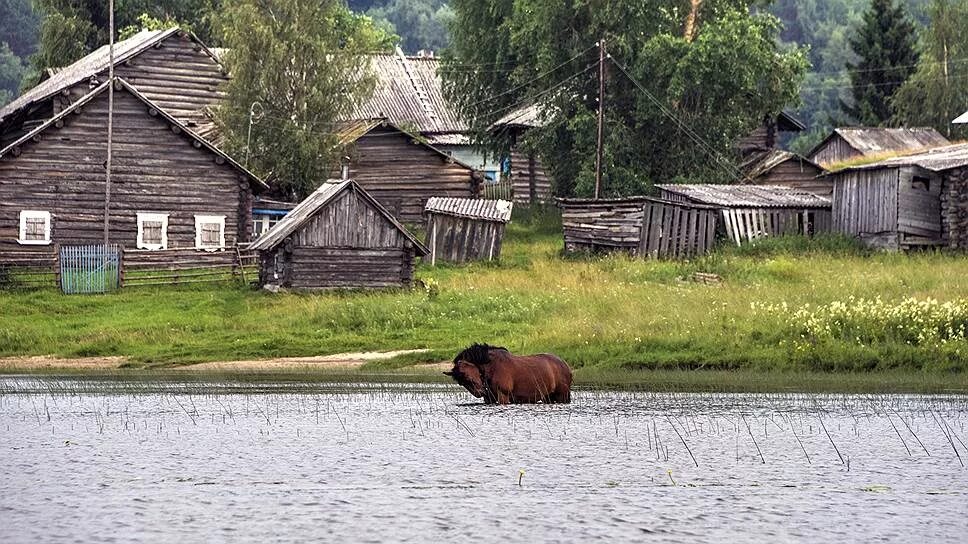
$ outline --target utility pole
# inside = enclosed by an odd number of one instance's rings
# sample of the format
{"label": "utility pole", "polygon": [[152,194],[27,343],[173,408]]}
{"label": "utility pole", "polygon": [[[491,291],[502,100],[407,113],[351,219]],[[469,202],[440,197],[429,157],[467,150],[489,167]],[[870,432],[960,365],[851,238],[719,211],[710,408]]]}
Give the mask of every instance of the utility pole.
{"label": "utility pole", "polygon": [[105,246],[109,245],[110,211],[112,160],[113,122],[114,80],[114,0],[109,0],[109,52],[108,121],[108,130],[105,191],[104,210],[103,241]]}
{"label": "utility pole", "polygon": [[597,134],[596,175],[594,198],[598,199],[600,194],[603,162],[603,125],[605,90],[605,67],[604,62],[606,53],[604,36],[599,40],[599,51],[600,55],[599,66],[599,86]]}

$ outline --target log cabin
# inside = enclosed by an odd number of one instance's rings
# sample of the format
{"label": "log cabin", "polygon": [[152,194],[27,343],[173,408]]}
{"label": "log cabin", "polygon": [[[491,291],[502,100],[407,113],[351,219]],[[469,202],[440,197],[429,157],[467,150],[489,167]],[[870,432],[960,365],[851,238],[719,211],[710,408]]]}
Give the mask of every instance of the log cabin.
{"label": "log cabin", "polygon": [[752,153],[770,150],[777,148],[784,134],[789,134],[803,131],[806,127],[801,121],[789,113],[782,111],[776,116],[769,115],[764,117],[763,121],[749,134],[737,140],[735,147],[744,157]]}
{"label": "log cabin", "polygon": [[906,154],[946,145],[951,143],[933,128],[890,128],[868,127],[844,127],[835,129],[806,155],[809,160],[821,166],[826,167],[845,161],[867,158],[876,159],[892,154]]}
{"label": "log cabin", "polygon": [[[224,84],[229,77],[216,56],[191,33],[177,28],[142,32],[115,44],[115,76],[123,79],[151,101],[192,131],[212,142],[215,128],[210,109],[219,104],[224,96]],[[0,109],[0,146],[4,146],[58,114],[107,80],[109,68],[108,46],[105,45],[68,66],[51,71],[48,78]]]}
{"label": "log cabin", "polygon": [[435,197],[428,200],[425,211],[427,216],[427,245],[430,251],[429,258],[431,265],[435,265],[438,260],[447,262],[460,263],[471,261],[492,261],[500,258],[505,226],[510,221],[513,205],[511,201],[495,200]]}
{"label": "log cabin", "polygon": [[345,162],[342,166],[348,168],[340,177],[353,179],[376,199],[401,222],[418,223],[423,220],[424,208],[430,197],[476,198],[480,194],[481,175],[468,165],[430,144],[422,138],[403,129],[386,119],[369,119],[344,123],[337,134]]}
{"label": "log cabin", "polygon": [[260,258],[260,285],[271,290],[282,288],[314,290],[346,288],[381,288],[409,286],[412,282],[415,257],[426,255],[429,251],[394,216],[361,186],[352,180],[330,180],[322,185],[298,205],[276,225],[252,244],[251,249],[258,251]]}
{"label": "log cabin", "polygon": [[750,152],[740,166],[740,170],[745,177],[744,182],[757,185],[769,185],[784,186],[803,190],[820,195],[830,197],[833,189],[832,180],[823,176],[826,171],[822,167],[803,157],[793,152],[777,149]]}
{"label": "log cabin", "polygon": [[544,113],[540,105],[532,104],[509,112],[490,126],[488,130],[492,135],[504,139],[509,149],[506,160],[507,168],[505,175],[511,185],[511,192],[514,202],[525,205],[539,203],[546,203],[552,201],[552,178],[537,153],[526,144],[525,137],[528,131],[545,125]]}
{"label": "log cabin", "polygon": [[889,250],[899,250],[920,247],[942,247],[961,250],[968,249],[968,144],[954,144],[922,152],[849,168],[830,174],[834,184],[833,203],[833,226],[835,231],[859,238],[868,246]]}
{"label": "log cabin", "polygon": [[181,249],[192,251],[203,261],[210,252],[227,253],[225,249],[249,239],[252,195],[267,188],[263,182],[125,81],[116,78],[114,96],[112,181],[109,194],[106,188],[108,82],[104,82],[42,124],[0,149],[0,264],[26,252],[38,254],[53,253],[56,244],[96,244],[102,242],[106,206],[109,211],[109,242],[145,252],[157,252],[156,263],[163,266],[170,260],[186,259],[184,253],[159,251]]}

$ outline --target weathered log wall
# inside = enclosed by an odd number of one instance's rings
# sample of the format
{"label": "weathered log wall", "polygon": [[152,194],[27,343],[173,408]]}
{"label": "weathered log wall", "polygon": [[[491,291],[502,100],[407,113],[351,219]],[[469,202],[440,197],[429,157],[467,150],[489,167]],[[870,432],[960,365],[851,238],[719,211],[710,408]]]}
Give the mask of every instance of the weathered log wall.
{"label": "weathered log wall", "polygon": [[827,165],[839,162],[856,157],[862,156],[862,153],[853,148],[844,138],[835,133],[831,138],[820,147],[814,150],[807,158],[813,162],[822,165]]}
{"label": "weathered log wall", "polygon": [[471,169],[413,140],[413,138],[390,127],[378,127],[357,140],[347,151],[351,160],[350,175],[399,220],[409,223],[422,223],[424,207],[429,197],[477,197],[479,192],[479,186]]}
{"label": "weathered log wall", "polygon": [[755,183],[762,185],[778,185],[801,189],[815,194],[829,197],[833,191],[833,181],[828,177],[819,177],[824,171],[807,162],[792,159],[783,162],[764,174],[754,179]]}
{"label": "weathered log wall", "polygon": [[942,236],[949,248],[963,250],[968,249],[968,166],[951,170],[944,173],[944,183],[941,195]]}
{"label": "weathered log wall", "polygon": [[[111,241],[134,249],[137,245],[137,212],[169,213],[168,248],[193,248],[195,243],[195,215],[224,215],[226,246],[248,240],[249,229],[238,226],[251,223],[249,201],[251,194],[249,180],[219,156],[202,147],[195,147],[191,139],[173,131],[173,126],[161,116],[151,116],[146,104],[122,88],[115,92],[114,135],[110,227]],[[19,150],[0,159],[0,262],[19,252],[51,253],[55,244],[89,244],[102,242],[105,184],[107,92],[103,92],[65,119],[60,127],[52,126],[32,141],[26,142]],[[18,245],[20,210],[41,210],[51,212],[51,245],[29,247]]]}
{"label": "weathered log wall", "polygon": [[488,221],[435,213],[429,213],[427,225],[427,245],[430,250],[430,255],[426,257],[433,265],[438,261],[459,263],[482,260],[486,261],[499,260],[505,228],[505,224],[497,221]]}
{"label": "weathered log wall", "polygon": [[552,195],[551,178],[545,169],[540,159],[533,153],[515,148],[510,152],[510,171],[513,199],[515,203],[528,204],[550,202]]}

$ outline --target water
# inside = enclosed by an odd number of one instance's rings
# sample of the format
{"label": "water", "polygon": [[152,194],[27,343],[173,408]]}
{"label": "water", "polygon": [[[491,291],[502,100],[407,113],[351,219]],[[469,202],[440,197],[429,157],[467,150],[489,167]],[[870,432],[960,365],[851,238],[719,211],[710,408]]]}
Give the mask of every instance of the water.
{"label": "water", "polygon": [[968,532],[968,474],[955,452],[967,462],[968,397],[671,394],[577,391],[572,405],[495,407],[469,404],[475,400],[457,387],[392,385],[381,386],[287,385],[95,382],[6,377],[0,383],[0,542],[182,542],[233,541],[444,542],[474,539],[507,542],[625,541],[689,542],[776,541],[964,541]]}

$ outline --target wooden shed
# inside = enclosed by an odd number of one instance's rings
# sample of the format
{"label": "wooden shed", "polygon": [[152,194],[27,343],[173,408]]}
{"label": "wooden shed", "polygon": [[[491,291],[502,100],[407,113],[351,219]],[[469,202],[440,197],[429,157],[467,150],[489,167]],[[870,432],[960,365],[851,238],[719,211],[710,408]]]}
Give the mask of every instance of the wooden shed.
{"label": "wooden shed", "polygon": [[427,255],[428,251],[389,211],[353,180],[332,180],[323,184],[266,233],[249,246],[260,253],[260,285],[270,288],[321,289],[346,288],[379,288],[409,286],[412,282],[415,256]]}
{"label": "wooden shed", "polygon": [[490,126],[489,130],[492,134],[505,138],[508,146],[507,169],[505,174],[511,185],[512,197],[514,202],[522,204],[543,203],[550,202],[552,198],[552,178],[544,166],[539,156],[524,143],[524,137],[529,130],[544,126],[545,118],[540,106],[532,104],[510,112]]}
{"label": "wooden shed", "polygon": [[738,245],[760,237],[790,234],[802,234],[809,235],[830,230],[831,202],[829,198],[791,187],[771,185],[746,185],[683,184],[679,185],[657,185],[663,199],[707,205],[720,210],[724,229],[729,239]]}
{"label": "wooden shed", "polygon": [[349,160],[348,176],[363,187],[400,221],[411,223],[422,223],[425,204],[433,196],[473,198],[480,193],[481,175],[469,166],[431,145],[419,136],[410,133],[385,119],[370,119],[344,123],[340,128],[338,136],[343,153]]}
{"label": "wooden shed", "polygon": [[860,127],[845,127],[836,129],[807,154],[807,158],[815,163],[826,167],[843,161],[864,157],[878,158],[888,154],[911,153],[935,147],[948,145],[950,142],[933,128],[927,127],[898,128]]}
{"label": "wooden shed", "polygon": [[562,218],[565,252],[586,251],[598,252],[620,251],[648,258],[685,258],[705,254],[714,246],[718,209],[712,207],[684,202],[676,202],[648,197],[639,196],[619,199],[558,199],[558,204],[562,211]]}
{"label": "wooden shed", "polygon": [[98,244],[102,242],[106,207],[109,213],[110,242],[138,252],[154,254],[146,260],[159,266],[208,262],[223,254],[227,263],[232,263],[235,252],[225,250],[249,240],[252,196],[266,188],[260,180],[123,80],[118,78],[114,95],[112,181],[108,197],[105,180],[108,97],[108,82],[103,83],[47,121],[0,150],[0,264],[23,252],[54,255],[56,245]]}
{"label": "wooden shed", "polygon": [[968,144],[956,144],[933,149],[929,151],[895,158],[847,169],[831,174],[834,183],[833,206],[833,227],[836,231],[859,238],[872,247],[894,250],[928,246],[943,246],[958,249],[968,249]]}
{"label": "wooden shed", "polygon": [[778,145],[783,133],[793,133],[805,130],[806,126],[789,112],[782,112],[775,116],[766,116],[760,124],[751,133],[737,141],[735,146],[744,157],[752,153],[775,149]]}
{"label": "wooden shed", "polygon": [[494,200],[434,197],[428,200],[425,210],[427,217],[427,245],[430,251],[429,258],[432,265],[439,260],[457,263],[480,260],[492,261],[499,258],[506,224],[510,221],[512,210],[512,202],[503,200]]}
{"label": "wooden shed", "polygon": [[788,151],[776,149],[752,152],[740,166],[746,182],[758,185],[767,185],[784,186],[798,189],[828,197],[832,194],[833,187],[831,179],[822,176],[826,172],[822,167],[795,153]]}

